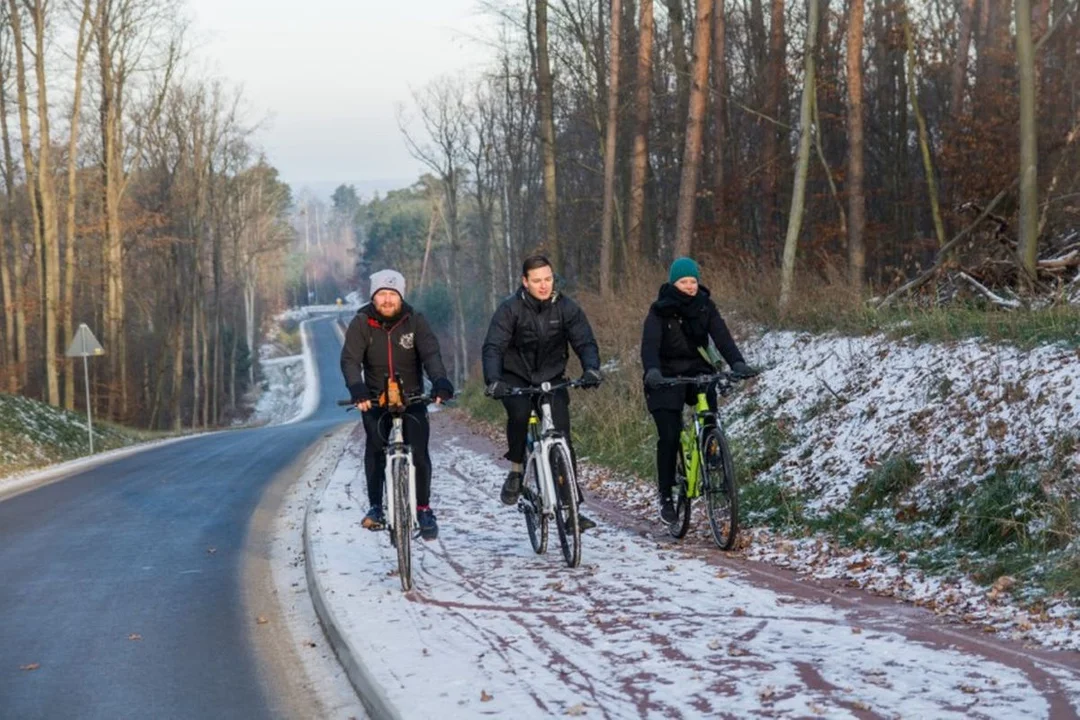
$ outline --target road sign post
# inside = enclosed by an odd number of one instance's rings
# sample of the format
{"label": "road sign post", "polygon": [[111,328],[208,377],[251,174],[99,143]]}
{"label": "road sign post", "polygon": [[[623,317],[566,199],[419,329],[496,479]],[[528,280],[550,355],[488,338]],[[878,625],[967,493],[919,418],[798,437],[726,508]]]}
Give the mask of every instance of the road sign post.
{"label": "road sign post", "polygon": [[67,357],[82,357],[84,368],[84,380],[86,396],[86,408],[88,423],[88,431],[90,454],[94,453],[90,388],[88,370],[88,357],[105,355],[105,351],[88,326],[84,323],[79,326],[66,353]]}

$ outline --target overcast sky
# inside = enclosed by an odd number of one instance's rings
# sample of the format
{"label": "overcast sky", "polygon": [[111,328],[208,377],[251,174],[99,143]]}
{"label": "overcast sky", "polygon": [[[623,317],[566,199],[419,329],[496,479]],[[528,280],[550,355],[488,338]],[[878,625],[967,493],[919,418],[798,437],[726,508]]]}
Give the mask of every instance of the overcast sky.
{"label": "overcast sky", "polygon": [[408,154],[396,124],[397,104],[410,102],[410,88],[420,87],[440,74],[462,72],[474,75],[491,55],[482,43],[486,22],[473,0],[189,0],[196,54],[218,75],[242,87],[252,116],[268,118],[257,139],[284,179],[298,192],[306,186],[325,196],[340,182],[354,183],[362,193],[406,185],[421,173],[420,165]]}

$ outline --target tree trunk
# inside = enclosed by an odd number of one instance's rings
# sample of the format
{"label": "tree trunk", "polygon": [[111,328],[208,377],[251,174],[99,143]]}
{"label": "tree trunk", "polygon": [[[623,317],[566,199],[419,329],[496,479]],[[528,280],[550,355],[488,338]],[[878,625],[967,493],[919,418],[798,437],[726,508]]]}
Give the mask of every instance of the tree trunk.
{"label": "tree trunk", "polygon": [[910,19],[905,4],[903,11],[904,34],[907,47],[908,63],[908,87],[912,109],[917,123],[919,142],[927,185],[933,221],[939,248],[943,247],[946,241],[945,232],[938,195],[937,186],[931,155],[929,136],[925,119],[920,109],[918,98],[918,84],[916,74],[916,58],[914,42]]}
{"label": "tree trunk", "polygon": [[[9,15],[16,62],[16,95],[19,117],[25,181],[30,208],[31,220],[32,242],[35,249],[34,259],[39,291],[43,288],[41,267],[42,227],[38,198],[38,193],[33,191],[37,184],[37,164],[31,149],[26,68],[23,51],[24,45],[21,22],[21,15],[16,0],[9,0],[10,11]],[[22,349],[24,374],[22,384],[26,385],[29,361],[28,346],[23,344]],[[21,331],[21,339],[25,340],[25,314]],[[16,257],[21,259],[21,246],[17,245]],[[20,304],[25,309],[25,291]],[[16,270],[21,281],[21,266]]]}
{"label": "tree trunk", "polygon": [[104,232],[104,248],[103,259],[106,287],[105,317],[107,350],[109,354],[112,385],[108,403],[109,417],[127,416],[127,369],[124,336],[125,308],[123,266],[123,243],[120,213],[123,177],[122,166],[120,116],[124,78],[122,72],[117,72],[113,63],[112,3],[103,3],[97,14],[96,40],[98,48],[100,79],[100,101],[99,106],[102,147],[101,159]]}
{"label": "tree trunk", "polygon": [[[76,231],[77,167],[79,128],[81,114],[84,62],[89,45],[87,34],[91,19],[90,0],[84,0],[77,41],[75,61],[74,90],[68,147],[67,184],[67,193],[65,209],[66,227],[66,243],[64,265],[64,287],[62,303],[62,339],[66,342],[74,336],[74,294],[76,267],[75,255]],[[68,361],[64,378],[64,405],[72,411],[75,406],[75,382],[76,368]]]}
{"label": "tree trunk", "polygon": [[38,124],[39,149],[37,185],[40,198],[40,210],[42,218],[41,236],[44,265],[45,324],[44,355],[47,401],[54,406],[61,406],[61,400],[58,366],[61,361],[58,345],[61,294],[60,261],[60,248],[55,181],[52,168],[50,127],[45,68],[45,42],[46,24],[44,0],[35,0],[32,9],[35,45],[35,67],[37,86]]}
{"label": "tree trunk", "polygon": [[621,61],[620,42],[622,13],[620,0],[611,0],[611,31],[606,131],[604,158],[604,185],[599,274],[601,295],[606,298],[611,296],[612,290],[611,274],[612,270],[613,221],[615,200],[615,178],[617,143],[617,129],[619,86],[619,72]]}
{"label": "tree trunk", "polygon": [[[767,93],[764,114],[773,120],[780,120],[781,102],[785,69],[786,51],[784,29],[784,0],[773,0],[771,18],[768,68],[766,81]],[[764,178],[763,199],[765,217],[764,228],[764,248],[770,256],[773,251],[777,235],[777,214],[780,165],[778,128],[766,120],[763,147]]]}
{"label": "tree trunk", "polygon": [[804,64],[804,82],[800,112],[798,155],[791,207],[784,247],[781,283],[780,308],[782,312],[787,310],[792,292],[797,244],[803,218],[805,194],[809,160],[813,103],[816,90],[815,67],[815,43],[817,36],[819,12],[818,0],[808,0],[808,24]]}
{"label": "tree trunk", "polygon": [[545,225],[546,235],[544,243],[549,261],[558,269],[560,265],[560,247],[558,232],[555,139],[553,111],[553,83],[550,66],[548,44],[547,0],[536,0],[537,84],[540,114],[540,133],[543,157],[543,181],[545,204]]}
{"label": "tree trunk", "polygon": [[686,45],[683,0],[667,0],[668,13],[673,52],[673,60],[676,84],[676,110],[674,126],[673,147],[677,157],[677,163],[683,160],[678,154],[683,151],[685,139],[684,130],[689,107],[691,71]]}
{"label": "tree trunk", "polygon": [[725,0],[714,0],[713,76],[715,80],[715,97],[714,174],[713,200],[716,230],[714,240],[717,250],[726,247],[726,228],[728,224],[726,204],[725,171],[725,150],[727,123],[726,13]]}
{"label": "tree trunk", "polygon": [[959,117],[962,113],[963,92],[966,86],[967,72],[975,10],[975,0],[960,0],[960,6],[958,10],[958,37],[956,54],[953,62],[951,82],[951,98],[950,109],[954,118]]}
{"label": "tree trunk", "polygon": [[650,122],[650,104],[651,96],[654,31],[653,0],[641,0],[640,13],[639,43],[637,61],[634,113],[634,134],[631,161],[631,179],[628,227],[628,239],[629,253],[634,261],[643,256],[643,236],[648,159],[648,138]]}
{"label": "tree trunk", "polygon": [[685,151],[683,157],[676,226],[675,256],[687,256],[691,254],[697,195],[697,184],[701,162],[708,83],[708,71],[710,60],[710,43],[712,31],[712,10],[713,0],[698,0],[695,25],[693,80],[687,122]]}
{"label": "tree trunk", "polygon": [[1035,60],[1033,49],[1031,9],[1029,0],[1015,0],[1017,35],[1017,58],[1020,99],[1020,198],[1018,259],[1030,282],[1035,280],[1038,243],[1038,194]]}
{"label": "tree trunk", "polygon": [[6,79],[0,66],[0,140],[2,140],[4,164],[3,171],[5,194],[5,210],[12,250],[11,259],[13,319],[12,331],[14,339],[12,361],[14,365],[13,370],[8,379],[9,392],[16,393],[27,383],[27,340],[22,263],[22,248],[21,235],[15,215],[14,196],[15,191],[13,155],[11,149],[7,107]]}
{"label": "tree trunk", "polygon": [[848,197],[848,249],[849,281],[854,291],[861,294],[865,275],[865,249],[863,237],[865,226],[864,163],[863,79],[862,62],[864,20],[864,0],[852,0],[849,10],[849,22],[847,39],[848,163],[846,188]]}

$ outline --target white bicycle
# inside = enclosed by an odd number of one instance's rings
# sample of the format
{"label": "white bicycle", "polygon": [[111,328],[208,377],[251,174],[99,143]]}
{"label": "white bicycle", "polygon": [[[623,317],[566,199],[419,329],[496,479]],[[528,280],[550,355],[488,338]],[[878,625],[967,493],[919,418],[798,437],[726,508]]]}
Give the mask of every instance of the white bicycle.
{"label": "white bicycle", "polygon": [[[383,507],[391,544],[397,553],[399,575],[403,591],[408,592],[413,588],[411,573],[411,541],[418,533],[419,524],[417,516],[416,473],[411,446],[404,440],[404,422],[408,405],[429,404],[436,400],[426,394],[407,398],[404,404],[398,407],[387,406],[387,412],[391,419],[391,426],[385,449],[386,458]],[[353,405],[352,401],[338,401],[338,405]]]}
{"label": "white bicycle", "polygon": [[581,380],[553,384],[546,382],[537,387],[516,388],[509,391],[507,396],[539,396],[539,415],[534,407],[530,415],[522,492],[517,507],[524,515],[531,545],[537,554],[544,554],[547,548],[549,519],[554,518],[564,560],[568,567],[577,567],[581,560],[581,531],[579,523],[577,481],[568,440],[564,434],[554,428],[551,409],[551,398],[557,390],[582,387]]}

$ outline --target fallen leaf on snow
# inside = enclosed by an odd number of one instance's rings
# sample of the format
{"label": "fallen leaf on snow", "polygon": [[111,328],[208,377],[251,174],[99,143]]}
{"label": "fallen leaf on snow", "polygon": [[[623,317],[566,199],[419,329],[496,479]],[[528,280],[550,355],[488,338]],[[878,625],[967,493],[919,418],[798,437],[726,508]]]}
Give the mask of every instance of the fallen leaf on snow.
{"label": "fallen leaf on snow", "polygon": [[34,671],[40,668],[40,663],[31,663],[26,665],[20,666],[20,670],[25,671]]}
{"label": "fallen leaf on snow", "polygon": [[480,698],[482,702],[489,702],[493,700],[494,696],[489,694],[484,690],[482,690]]}
{"label": "fallen leaf on snow", "polygon": [[257,624],[266,624],[270,621],[264,616],[258,616],[256,620]]}
{"label": "fallen leaf on snow", "polygon": [[728,647],[727,654],[732,657],[739,657],[744,656],[749,654],[748,651],[733,644]]}
{"label": "fallen leaf on snow", "polygon": [[978,688],[970,685],[960,685],[959,689],[963,692],[967,694],[974,694],[978,693]]}
{"label": "fallen leaf on snow", "polygon": [[746,611],[742,608],[738,607],[734,609],[733,614],[734,615],[739,617],[746,616]]}
{"label": "fallen leaf on snow", "polygon": [[719,641],[714,639],[708,643],[708,648],[711,650],[717,650],[720,648],[721,644]]}
{"label": "fallen leaf on snow", "polygon": [[580,703],[569,708],[566,712],[567,715],[574,716],[581,716],[586,714],[586,709],[584,705]]}
{"label": "fallen leaf on snow", "polygon": [[772,686],[766,686],[758,691],[758,695],[759,699],[763,702],[768,702],[775,696],[776,692],[775,688]]}
{"label": "fallen leaf on snow", "polygon": [[139,634],[135,633],[131,633],[128,637],[129,642],[130,641],[141,641],[143,637]]}
{"label": "fallen leaf on snow", "polygon": [[853,634],[860,634],[862,633],[862,629],[857,627],[852,627],[851,630]]}

